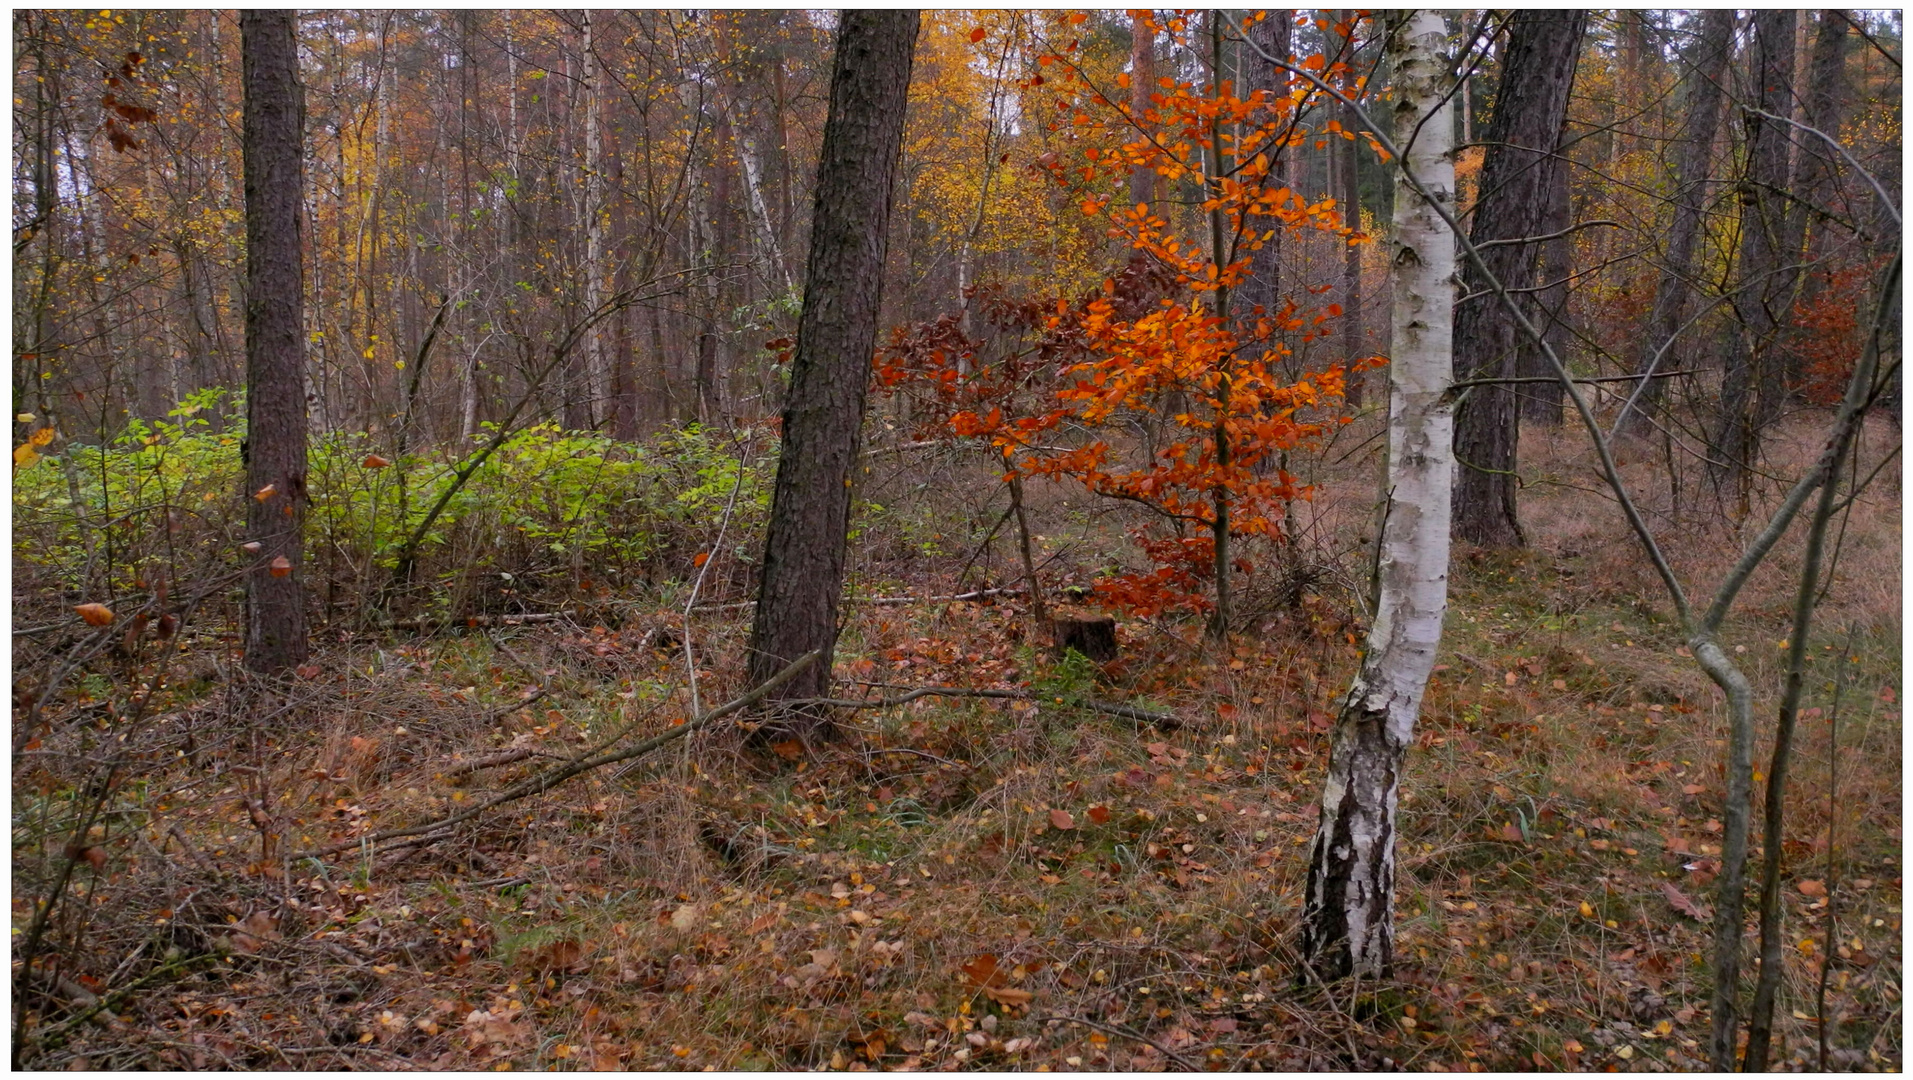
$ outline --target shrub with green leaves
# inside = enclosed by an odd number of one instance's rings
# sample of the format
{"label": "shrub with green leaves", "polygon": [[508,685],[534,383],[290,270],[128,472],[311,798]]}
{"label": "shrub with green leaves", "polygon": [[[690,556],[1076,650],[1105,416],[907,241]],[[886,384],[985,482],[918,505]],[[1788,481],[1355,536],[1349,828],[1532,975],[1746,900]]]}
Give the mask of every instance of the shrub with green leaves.
{"label": "shrub with green leaves", "polygon": [[[386,458],[392,451],[367,434],[335,432],[314,437],[308,452],[307,579],[329,611],[359,609],[392,579],[402,547],[442,498],[447,503],[418,544],[408,606],[439,614],[533,606],[563,600],[592,582],[657,585],[689,575],[694,555],[709,546],[735,490],[731,538],[755,536],[766,518],[773,465],[767,445],[752,452],[728,438],[694,427],[634,442],[542,424],[513,433],[451,495],[457,468],[495,433],[482,430],[470,444]],[[39,579],[48,594],[109,596],[133,587],[156,571],[176,580],[237,566],[244,521],[243,406],[216,426],[212,419],[228,395],[211,389],[188,400],[161,422],[133,421],[105,446],[74,442],[51,445],[14,471],[15,569]]]}

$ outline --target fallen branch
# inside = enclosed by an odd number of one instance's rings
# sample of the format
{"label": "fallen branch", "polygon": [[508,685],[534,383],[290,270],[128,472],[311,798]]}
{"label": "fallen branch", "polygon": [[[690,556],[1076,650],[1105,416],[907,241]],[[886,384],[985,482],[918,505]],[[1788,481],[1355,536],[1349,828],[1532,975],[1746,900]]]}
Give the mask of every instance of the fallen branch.
{"label": "fallen branch", "polygon": [[614,751],[605,748],[623,737],[623,731],[604,744],[557,767],[528,778],[488,800],[458,814],[420,825],[386,830],[290,855],[290,861],[301,861],[397,839],[447,830],[505,803],[549,790],[559,784],[589,770],[639,757],[728,716],[755,705],[818,659],[820,653],[812,650],[745,695],[628,748]]}
{"label": "fallen branch", "polygon": [[468,775],[475,772],[514,764],[534,756],[550,756],[530,746],[523,746],[508,749],[496,754],[459,763],[445,772],[442,776],[448,780]]}
{"label": "fallen branch", "polygon": [[1186,1071],[1193,1072],[1202,1071],[1198,1065],[1148,1036],[1122,1026],[1076,1017],[1060,1015],[1049,1015],[1037,1018],[1038,1022],[1048,1022],[1053,1021],[1076,1024],[1142,1042],[1152,1047]]}
{"label": "fallen branch", "polygon": [[[976,689],[949,687],[922,687],[890,698],[866,699],[815,698],[787,702],[792,706],[825,706],[849,709],[885,708],[898,706],[929,697],[965,697],[1043,702],[1045,696],[1022,690]],[[1124,704],[1107,702],[1086,698],[1069,698],[1062,701],[1065,706],[1085,709],[1136,721],[1155,724],[1166,730],[1174,730],[1182,725],[1174,714],[1158,712]]]}
{"label": "fallen branch", "polygon": [[491,615],[474,615],[438,618],[421,617],[394,621],[391,625],[392,629],[421,631],[447,627],[477,627],[510,626],[549,623],[572,617],[578,612],[566,611],[495,616]]}
{"label": "fallen branch", "polygon": [[[904,596],[885,596],[848,599],[849,604],[883,606],[980,600],[1003,596],[1019,596],[1023,594],[1022,588],[992,588],[951,595],[922,597]],[[758,601],[752,600],[699,606],[693,610],[700,612],[736,610],[754,607]]]}

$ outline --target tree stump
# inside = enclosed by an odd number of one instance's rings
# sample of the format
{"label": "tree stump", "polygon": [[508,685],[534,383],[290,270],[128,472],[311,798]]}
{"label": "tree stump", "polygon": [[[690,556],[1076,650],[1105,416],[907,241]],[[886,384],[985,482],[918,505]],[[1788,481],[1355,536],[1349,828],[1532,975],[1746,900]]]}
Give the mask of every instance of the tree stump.
{"label": "tree stump", "polygon": [[1060,614],[1050,620],[1049,626],[1053,649],[1060,659],[1072,649],[1099,663],[1114,660],[1118,654],[1114,619],[1108,616],[1068,614]]}

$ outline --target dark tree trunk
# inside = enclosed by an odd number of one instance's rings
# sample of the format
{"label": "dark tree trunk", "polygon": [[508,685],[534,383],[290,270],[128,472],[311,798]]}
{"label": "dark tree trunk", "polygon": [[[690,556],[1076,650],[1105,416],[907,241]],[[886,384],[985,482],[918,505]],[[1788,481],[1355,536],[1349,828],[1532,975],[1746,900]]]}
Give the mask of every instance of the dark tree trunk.
{"label": "dark tree trunk", "polygon": [[[1846,229],[1833,215],[1825,213],[1808,214],[1808,206],[1844,212],[1831,204],[1838,197],[1836,179],[1843,166],[1834,150],[1815,136],[1800,137],[1798,172],[1794,185],[1803,202],[1795,204],[1794,212],[1803,218],[1795,233],[1805,232],[1806,275],[1801,284],[1799,307],[1806,308],[1817,300],[1827,284],[1827,268],[1820,265],[1830,252],[1834,228]],[[1848,19],[1842,11],[1820,11],[1804,99],[1804,123],[1830,135],[1837,135],[1852,91],[1845,69],[1850,38]],[[1800,352],[1788,350],[1787,383],[1796,390],[1801,384]],[[1796,337],[1812,330],[1795,330]]]}
{"label": "dark tree trunk", "polygon": [[851,505],[851,474],[857,457],[880,308],[891,203],[919,17],[917,11],[852,10],[841,14],[827,117],[820,150],[805,293],[782,428],[781,447],[748,662],[749,682],[759,684],[807,651],[822,650],[821,659],[778,690],[778,699],[823,697],[829,685]]}
{"label": "dark tree trunk", "polygon": [[[1744,120],[1748,133],[1747,174],[1738,191],[1742,209],[1737,287],[1732,303],[1735,316],[1727,344],[1718,415],[1714,427],[1710,470],[1717,485],[1744,477],[1758,455],[1761,428],[1777,414],[1786,389],[1776,339],[1792,303],[1796,272],[1790,269],[1799,254],[1799,218],[1789,207],[1790,133],[1786,125],[1748,113]],[[1795,10],[1758,10],[1753,17],[1757,109],[1776,116],[1790,116],[1793,104]]]}
{"label": "dark tree trunk", "polygon": [[247,536],[261,548],[249,556],[246,667],[262,673],[281,673],[307,656],[301,530],[306,493],[307,418],[304,381],[301,242],[304,104],[298,73],[295,12],[246,10],[240,14],[243,58],[243,149],[247,242],[246,319],[248,417],[247,454]]}
{"label": "dark tree trunk", "polygon": [[[1238,333],[1244,341],[1253,340],[1258,311],[1272,317],[1280,308],[1280,267],[1283,232],[1280,223],[1271,218],[1254,219],[1257,229],[1274,229],[1274,235],[1250,255],[1250,265],[1237,293]],[[1247,34],[1256,49],[1245,49],[1240,54],[1248,68],[1245,89],[1249,95],[1261,91],[1278,98],[1286,89],[1288,73],[1261,59],[1257,50],[1288,61],[1292,48],[1293,10],[1274,10],[1251,26]],[[1283,185],[1284,163],[1290,154],[1284,149],[1271,149],[1270,154],[1275,161],[1264,183],[1277,188]],[[1258,355],[1268,346],[1272,346],[1279,335],[1272,334],[1270,340],[1251,349],[1252,355]]]}
{"label": "dark tree trunk", "polygon": [[[1705,201],[1711,149],[1719,126],[1723,76],[1731,54],[1735,14],[1732,9],[1711,9],[1702,14],[1699,32],[1686,56],[1686,124],[1676,165],[1674,205],[1660,279],[1647,325],[1637,345],[1634,373],[1644,375],[1671,367],[1669,343],[1679,329],[1692,288],[1690,281]],[[1618,434],[1643,434],[1655,416],[1665,380],[1648,379],[1636,390],[1630,390],[1636,401],[1616,422]]]}
{"label": "dark tree trunk", "polygon": [[[1543,242],[1538,270],[1539,290],[1534,297],[1534,317],[1555,357],[1565,360],[1570,336],[1567,320],[1568,280],[1573,268],[1573,237],[1567,233],[1571,221],[1570,162],[1564,155],[1557,155],[1547,163],[1547,193],[1540,226],[1541,234],[1551,237]],[[1561,425],[1565,391],[1559,381],[1518,384],[1519,419],[1553,427]],[[1523,337],[1520,342],[1517,364],[1518,376],[1550,378],[1556,374],[1540,347]]]}
{"label": "dark tree trunk", "polygon": [[[1469,235],[1497,280],[1510,291],[1531,287],[1539,244],[1513,241],[1541,234],[1550,172],[1572,83],[1587,12],[1578,10],[1527,10],[1512,16],[1502,71],[1485,137],[1487,144]],[[1516,515],[1516,480],[1518,423],[1512,386],[1478,385],[1470,387],[1456,415],[1455,450],[1460,471],[1455,484],[1453,523],[1456,537],[1490,547],[1520,546],[1526,543]],[[1463,300],[1456,308],[1454,328],[1455,366],[1458,380],[1506,379],[1515,375],[1519,330],[1472,259],[1465,262]]]}

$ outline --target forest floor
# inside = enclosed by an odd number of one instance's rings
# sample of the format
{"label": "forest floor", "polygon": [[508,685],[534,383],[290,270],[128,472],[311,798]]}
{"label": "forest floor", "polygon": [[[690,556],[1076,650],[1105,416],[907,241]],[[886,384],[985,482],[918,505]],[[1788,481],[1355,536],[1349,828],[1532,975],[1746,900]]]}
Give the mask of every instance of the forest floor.
{"label": "forest floor", "polygon": [[[111,857],[83,858],[64,940],[87,943],[70,981],[32,1006],[33,1067],[1175,1070],[1179,1069],[1694,1070],[1706,1067],[1708,924],[1721,825],[1723,713],[1606,504],[1586,492],[1571,447],[1537,447],[1528,460],[1555,480],[1523,495],[1533,544],[1513,554],[1457,550],[1443,649],[1403,783],[1396,979],[1378,986],[1299,985],[1293,947],[1332,714],[1353,670],[1359,633],[1336,605],[1306,590],[1219,649],[1203,647],[1195,624],[1125,622],[1114,663],[1058,662],[1029,638],[1021,601],[852,605],[837,656],[840,686],[874,695],[929,685],[1028,690],[1030,700],[939,698],[842,714],[838,740],[752,751],[737,727],[715,726],[649,757],[594,771],[445,831],[378,846],[354,838],[448,816],[619,730],[661,731],[691,711],[679,613],[627,604],[611,619],[473,628],[405,640],[330,633],[289,693],[212,680],[183,688],[167,724],[207,733],[143,783],[136,812],[111,823]],[[1899,492],[1896,481],[1855,512],[1822,624],[1788,802],[1786,959],[1777,1062],[1812,1069],[1823,1031],[1835,1070],[1897,1070],[1902,1064]],[[1752,586],[1726,636],[1759,686],[1777,686],[1789,599],[1784,548]],[[734,695],[749,611],[732,605],[693,618],[703,708]],[[1697,528],[1672,550],[1687,570],[1730,548],[1731,530]],[[1158,726],[1073,706],[1088,697],[1172,713]],[[883,586],[933,596],[949,582],[928,574]],[[1361,506],[1357,481],[1321,505]],[[1820,1005],[1829,907],[1836,927]],[[116,980],[144,954],[146,978]],[[108,1008],[79,1019],[93,989]],[[58,724],[34,753],[59,751]]]}

